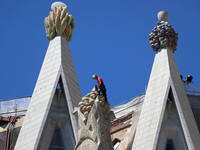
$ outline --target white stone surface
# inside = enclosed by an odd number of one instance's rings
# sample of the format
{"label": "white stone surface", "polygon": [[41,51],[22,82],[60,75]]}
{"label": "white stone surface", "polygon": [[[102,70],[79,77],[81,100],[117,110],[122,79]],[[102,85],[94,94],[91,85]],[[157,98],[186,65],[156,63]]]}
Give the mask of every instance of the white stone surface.
{"label": "white stone surface", "polygon": [[133,145],[131,150],[155,150],[158,143],[157,143],[159,136],[165,110],[170,87],[171,87],[176,105],[178,114],[183,130],[186,141],[189,149],[191,150],[196,149],[200,149],[200,137],[195,120],[190,107],[188,99],[185,92],[175,60],[172,52],[169,49],[165,48],[157,52],[154,61],[146,93],[139,120]]}
{"label": "white stone surface", "polygon": [[73,129],[74,138],[76,139],[77,133],[77,123],[75,117],[72,115],[73,109],[78,103],[82,96],[81,94],[79,85],[71,55],[69,47],[67,42],[64,38],[59,36],[55,38],[50,42],[43,64],[36,84],[32,97],[28,110],[26,114],[25,119],[18,138],[15,148],[15,150],[38,150],[39,141],[41,140],[42,133],[44,129],[48,123],[46,124],[54,96],[55,96],[56,89],[60,78],[62,79],[64,89],[64,93],[66,97],[66,101],[69,111],[69,116]]}
{"label": "white stone surface", "polygon": [[52,10],[54,10],[55,7],[65,7],[67,5],[61,2],[54,2],[53,4],[52,2],[51,9]]}
{"label": "white stone surface", "polygon": [[164,21],[167,22],[169,18],[169,16],[168,12],[164,11],[160,11],[157,16],[158,16],[158,20],[160,21]]}

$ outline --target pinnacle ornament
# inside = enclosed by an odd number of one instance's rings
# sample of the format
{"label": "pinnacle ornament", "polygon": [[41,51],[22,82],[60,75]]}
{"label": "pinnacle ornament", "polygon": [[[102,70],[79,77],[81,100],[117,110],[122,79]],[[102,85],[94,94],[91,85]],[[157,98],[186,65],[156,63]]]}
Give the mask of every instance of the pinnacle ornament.
{"label": "pinnacle ornament", "polygon": [[172,52],[176,51],[177,44],[178,38],[178,34],[168,22],[167,22],[169,17],[168,13],[164,11],[162,11],[158,13],[158,18],[159,22],[157,23],[157,27],[154,27],[154,28],[150,34],[149,37],[150,44],[152,48],[154,51],[158,51],[161,48],[167,47],[172,50]]}
{"label": "pinnacle ornament", "polygon": [[72,15],[67,13],[68,8],[67,8],[66,4],[65,6],[63,5],[59,6],[55,5],[55,6],[52,3],[52,7],[55,7],[49,13],[49,16],[45,18],[44,22],[45,24],[46,31],[46,35],[49,41],[50,40],[54,39],[57,36],[61,36],[65,37],[65,39],[69,42],[70,42],[72,38],[72,34],[74,30],[75,24],[75,22],[73,18],[72,19]]}

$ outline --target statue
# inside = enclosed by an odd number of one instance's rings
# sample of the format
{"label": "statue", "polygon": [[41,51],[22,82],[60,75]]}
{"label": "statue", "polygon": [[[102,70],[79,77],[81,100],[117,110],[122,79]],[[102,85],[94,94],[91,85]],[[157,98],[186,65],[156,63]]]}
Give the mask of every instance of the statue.
{"label": "statue", "polygon": [[111,126],[110,122],[115,118],[114,114],[110,109],[110,104],[105,99],[105,98],[102,93],[99,97],[97,92],[94,87],[91,92],[92,93],[89,93],[84,97],[82,99],[79,103],[78,107],[75,108],[74,115],[77,116],[78,120],[78,137],[77,142],[75,148],[75,150],[89,150],[87,149],[94,150],[112,150],[113,148],[110,133],[110,126]]}

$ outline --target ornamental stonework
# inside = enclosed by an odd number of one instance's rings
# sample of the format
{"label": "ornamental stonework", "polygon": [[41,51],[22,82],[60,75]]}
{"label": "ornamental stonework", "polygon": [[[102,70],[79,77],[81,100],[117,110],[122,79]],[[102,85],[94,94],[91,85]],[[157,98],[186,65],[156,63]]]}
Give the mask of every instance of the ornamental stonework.
{"label": "ornamental stonework", "polygon": [[168,22],[167,23],[168,17],[168,13],[164,11],[162,11],[158,13],[158,17],[159,21],[157,24],[157,27],[153,27],[155,28],[153,29],[149,36],[149,41],[151,46],[154,51],[158,51],[161,48],[167,47],[172,50],[172,52],[176,51],[177,44],[178,38],[178,34]]}
{"label": "ornamental stonework", "polygon": [[[80,112],[82,112],[85,117],[86,118],[87,118],[90,112],[92,107],[93,107],[94,102],[97,97],[97,91],[95,91],[95,87],[94,89],[92,89],[91,93],[89,93],[82,98],[78,105],[80,110]],[[99,100],[100,105],[104,116],[107,120],[107,118],[110,112],[110,105],[108,101],[105,101],[105,97],[102,95],[100,95]]]}
{"label": "ornamental stonework", "polygon": [[72,15],[67,13],[68,8],[67,7],[67,6],[62,7],[62,6],[57,7],[55,6],[53,10],[49,12],[49,16],[45,18],[44,23],[45,23],[46,33],[47,39],[50,40],[54,39],[57,36],[61,36],[65,37],[65,38],[69,43],[72,39],[72,35],[74,30],[75,24],[75,22],[73,18],[72,19]]}
{"label": "ornamental stonework", "polygon": [[95,88],[93,88],[93,90],[84,97],[82,99],[80,103],[79,102],[79,107],[75,107],[74,111],[74,115],[77,117],[78,123],[78,136],[76,144],[74,150],[113,150],[113,147],[110,133],[111,121],[115,120],[114,112],[110,110],[110,105],[106,100],[105,102],[105,97],[103,97],[103,95],[98,96],[96,90],[95,92]]}

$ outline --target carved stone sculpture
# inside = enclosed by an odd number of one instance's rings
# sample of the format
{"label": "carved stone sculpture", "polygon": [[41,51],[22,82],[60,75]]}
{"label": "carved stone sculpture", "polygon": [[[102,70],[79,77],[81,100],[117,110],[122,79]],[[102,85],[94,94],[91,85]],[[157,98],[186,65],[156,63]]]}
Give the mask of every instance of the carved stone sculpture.
{"label": "carved stone sculpture", "polygon": [[46,32],[48,40],[52,40],[53,39],[57,36],[61,36],[65,37],[68,42],[71,41],[72,37],[72,34],[75,26],[75,22],[71,15],[67,13],[68,8],[65,5],[64,7],[60,6],[61,7],[54,7],[54,8],[51,12],[50,10],[49,16],[45,18],[44,22],[45,24]]}
{"label": "carved stone sculpture", "polygon": [[150,34],[149,36],[149,40],[152,48],[154,51],[158,51],[159,47],[160,48],[168,47],[174,52],[176,49],[178,38],[178,33],[173,29],[171,25],[167,22],[169,17],[167,12],[163,11],[162,11],[158,13],[158,17],[159,21],[157,24],[157,27],[154,27],[154,28]]}
{"label": "carved stone sculpture", "polygon": [[110,121],[114,119],[115,118],[114,114],[110,109],[110,105],[107,101],[105,102],[104,98],[101,94],[101,96],[97,96],[97,93],[94,88],[91,92],[84,97],[82,99],[78,107],[75,108],[74,115],[76,115],[78,119],[78,136],[77,143],[75,147],[75,150],[89,150],[87,149],[96,150],[112,150],[113,148],[111,140],[110,131]]}

